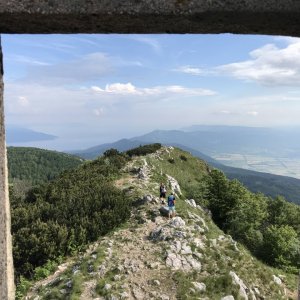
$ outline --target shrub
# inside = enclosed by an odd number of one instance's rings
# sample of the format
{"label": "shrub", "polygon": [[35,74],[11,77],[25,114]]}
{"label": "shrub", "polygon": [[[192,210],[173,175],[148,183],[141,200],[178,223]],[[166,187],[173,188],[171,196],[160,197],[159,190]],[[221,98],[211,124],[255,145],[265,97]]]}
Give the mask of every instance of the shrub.
{"label": "shrub", "polygon": [[180,155],[180,159],[184,161],[187,161],[187,157],[184,155]]}
{"label": "shrub", "polygon": [[136,156],[141,156],[156,152],[158,150],[163,146],[159,143],[153,143],[155,144],[151,144],[140,146],[136,148],[126,151],[126,153],[129,157]]}
{"label": "shrub", "polygon": [[[118,176],[120,169],[126,162],[125,156],[116,153],[108,157],[103,157],[89,163],[84,164],[74,171],[67,171],[54,181],[47,185],[36,187],[29,192],[24,200],[20,202],[14,201],[12,213],[13,250],[16,276],[24,275],[30,277],[33,273],[36,278],[46,277],[53,266],[47,260],[54,261],[61,257],[82,249],[88,244],[119,225],[130,216],[131,202],[124,192],[117,189],[110,181]],[[35,275],[32,271],[36,268]]]}
{"label": "shrub", "polygon": [[173,158],[169,158],[171,159],[168,159],[168,162],[172,164],[175,164],[175,160]]}

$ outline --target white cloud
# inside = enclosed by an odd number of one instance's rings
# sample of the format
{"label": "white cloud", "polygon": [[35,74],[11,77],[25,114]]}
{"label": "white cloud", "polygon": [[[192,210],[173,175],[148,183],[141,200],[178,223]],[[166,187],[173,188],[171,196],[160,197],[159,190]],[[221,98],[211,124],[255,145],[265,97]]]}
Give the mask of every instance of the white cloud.
{"label": "white cloud", "polygon": [[137,90],[135,86],[134,86],[130,83],[123,84],[121,83],[115,83],[111,84],[107,84],[104,91],[108,93],[121,94],[140,94]]}
{"label": "white cloud", "polygon": [[18,101],[17,101],[19,105],[25,107],[29,105],[29,99],[28,101],[27,97],[23,96],[19,96],[18,99]]}
{"label": "white cloud", "polygon": [[188,66],[182,66],[174,70],[175,71],[184,73],[192,75],[199,75],[203,74],[203,70],[202,70],[199,68]]}
{"label": "white cloud", "polygon": [[8,61],[11,61],[28,65],[46,66],[50,65],[50,63],[43,61],[38,60],[34,58],[28,56],[13,54],[8,54],[6,58],[4,58]]}
{"label": "white cloud", "polygon": [[131,95],[142,96],[164,96],[168,95],[169,96],[174,95],[174,96],[178,95],[185,96],[209,96],[216,95],[216,92],[212,90],[199,88],[189,88],[178,85],[162,86],[157,86],[150,88],[140,88],[136,87],[131,83],[114,83],[112,84],[107,84],[104,89],[100,87],[96,86],[92,86],[91,89],[93,92],[105,94]]}
{"label": "white cloud", "polygon": [[249,111],[248,110],[247,115],[256,116],[258,115],[258,112],[256,111]]}
{"label": "white cloud", "polygon": [[232,114],[232,112],[228,110],[222,110],[221,113],[224,114]]}
{"label": "white cloud", "polygon": [[227,74],[239,79],[258,82],[263,85],[272,85],[276,86],[285,85],[293,85],[298,86],[300,79],[300,39],[290,39],[288,45],[284,48],[279,48],[273,44],[268,44],[260,48],[253,50],[250,54],[251,59],[249,60],[220,66],[216,68],[217,71],[222,73]]}
{"label": "white cloud", "polygon": [[98,117],[100,117],[103,113],[104,112],[103,108],[95,108],[97,109],[93,109],[93,114]]}

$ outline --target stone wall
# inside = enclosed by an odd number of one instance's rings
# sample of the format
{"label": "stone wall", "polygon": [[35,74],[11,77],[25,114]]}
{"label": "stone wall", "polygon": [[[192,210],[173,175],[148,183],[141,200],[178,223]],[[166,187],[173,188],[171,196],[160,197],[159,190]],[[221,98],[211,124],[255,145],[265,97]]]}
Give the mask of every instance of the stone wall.
{"label": "stone wall", "polygon": [[74,33],[78,32],[95,33],[220,33],[229,32],[234,33],[287,35],[300,36],[300,0],[169,0],[129,0],[125,1],[113,0],[0,0],[0,32],[5,33]]}
{"label": "stone wall", "polygon": [[11,300],[15,299],[14,294],[14,278],[12,256],[12,245],[10,227],[10,209],[8,193],[7,168],[6,150],[5,139],[4,116],[3,93],[3,66],[1,46],[1,40],[0,43],[0,300]]}

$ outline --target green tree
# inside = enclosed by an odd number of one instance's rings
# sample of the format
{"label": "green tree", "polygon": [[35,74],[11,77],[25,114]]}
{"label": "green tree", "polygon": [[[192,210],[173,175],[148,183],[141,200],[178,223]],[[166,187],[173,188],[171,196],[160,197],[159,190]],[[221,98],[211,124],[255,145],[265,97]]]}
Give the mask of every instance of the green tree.
{"label": "green tree", "polygon": [[295,231],[292,227],[287,225],[280,226],[272,225],[267,228],[264,234],[264,247],[263,251],[264,259],[269,263],[274,266],[281,267],[286,267],[293,266],[299,269],[300,265],[300,245],[299,240]]}

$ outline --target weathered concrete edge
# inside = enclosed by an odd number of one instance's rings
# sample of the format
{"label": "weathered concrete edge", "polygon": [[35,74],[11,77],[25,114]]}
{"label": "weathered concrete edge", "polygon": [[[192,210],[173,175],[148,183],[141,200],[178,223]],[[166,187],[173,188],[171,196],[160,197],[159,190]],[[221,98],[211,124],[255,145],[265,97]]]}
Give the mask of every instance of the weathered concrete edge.
{"label": "weathered concrete edge", "polygon": [[7,160],[5,138],[4,116],[3,89],[3,65],[1,43],[0,39],[0,247],[0,300],[14,300],[15,298],[14,273],[13,268],[12,249],[11,226],[10,208],[8,190],[8,179]]}
{"label": "weathered concrete edge", "polygon": [[216,33],[255,34],[300,36],[300,12],[292,12],[242,12],[238,13],[234,12],[206,12],[189,15],[155,15],[143,14],[139,15],[119,14],[97,14],[93,13],[71,14],[65,14],[13,13],[0,13],[0,32],[3,33],[178,33],[182,34],[187,33]]}

